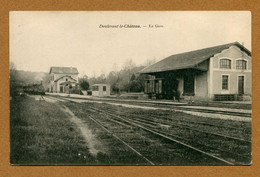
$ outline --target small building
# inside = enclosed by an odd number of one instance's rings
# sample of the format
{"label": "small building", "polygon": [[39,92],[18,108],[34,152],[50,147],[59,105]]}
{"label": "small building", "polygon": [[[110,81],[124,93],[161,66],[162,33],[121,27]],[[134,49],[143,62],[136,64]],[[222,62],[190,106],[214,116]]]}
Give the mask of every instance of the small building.
{"label": "small building", "polygon": [[240,100],[251,99],[252,89],[252,77],[251,73],[252,63],[251,52],[238,42],[237,42],[227,44],[198,50],[174,55],[168,57],[156,63],[141,70],[140,73],[150,75],[150,79],[145,80],[145,92],[150,97],[172,99],[178,93],[182,98],[191,100]]}
{"label": "small building", "polygon": [[110,96],[110,85],[108,84],[94,84],[93,86],[92,84],[91,91],[92,89],[92,94],[93,96],[97,96],[101,97]]}
{"label": "small building", "polygon": [[78,72],[77,68],[73,67],[51,67],[49,73],[50,77],[49,92],[56,93],[69,93],[71,89],[72,90],[78,89],[78,76],[79,72]]}

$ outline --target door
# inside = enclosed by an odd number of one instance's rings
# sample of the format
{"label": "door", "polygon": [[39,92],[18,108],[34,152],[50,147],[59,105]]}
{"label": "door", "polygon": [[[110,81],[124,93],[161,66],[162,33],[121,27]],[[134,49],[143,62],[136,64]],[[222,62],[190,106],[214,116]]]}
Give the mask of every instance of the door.
{"label": "door", "polygon": [[189,96],[194,96],[194,75],[192,74],[188,75],[184,75],[184,95]]}
{"label": "door", "polygon": [[244,76],[238,76],[238,94],[244,94]]}
{"label": "door", "polygon": [[63,90],[63,86],[60,86],[60,92],[63,93],[64,91]]}

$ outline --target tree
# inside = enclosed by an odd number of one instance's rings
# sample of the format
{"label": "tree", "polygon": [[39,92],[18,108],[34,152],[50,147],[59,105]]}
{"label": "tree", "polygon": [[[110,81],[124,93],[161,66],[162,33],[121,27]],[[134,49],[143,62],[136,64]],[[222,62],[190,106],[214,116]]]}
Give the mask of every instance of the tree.
{"label": "tree", "polygon": [[129,93],[130,91],[130,86],[129,88],[130,84],[131,74],[133,74],[132,71],[132,69],[136,66],[132,59],[127,60],[124,64],[124,70],[128,72],[128,84],[126,85],[126,89]]}
{"label": "tree", "polygon": [[84,81],[81,81],[80,85],[81,89],[86,90],[90,89],[89,88],[89,84],[86,80],[82,80]]}
{"label": "tree", "polygon": [[12,62],[10,62],[9,68],[9,72],[10,76],[9,74],[10,80],[10,95],[13,96],[14,96],[16,87],[18,85],[17,80],[17,74],[14,63]]}
{"label": "tree", "polygon": [[135,74],[134,73],[131,77],[130,81],[134,81],[136,78]]}
{"label": "tree", "polygon": [[83,80],[87,81],[88,80],[88,76],[87,75],[83,75]]}
{"label": "tree", "polygon": [[138,75],[137,77],[133,74],[131,78],[130,84],[128,86],[131,92],[140,92],[144,91],[144,82],[147,77],[146,75]]}

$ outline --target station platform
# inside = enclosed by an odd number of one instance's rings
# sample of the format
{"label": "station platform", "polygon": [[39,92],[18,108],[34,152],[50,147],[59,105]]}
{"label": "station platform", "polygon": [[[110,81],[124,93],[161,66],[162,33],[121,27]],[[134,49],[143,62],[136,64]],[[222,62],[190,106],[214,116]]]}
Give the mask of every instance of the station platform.
{"label": "station platform", "polygon": [[88,95],[69,94],[63,93],[46,93],[46,95],[49,95],[67,97],[81,99],[93,100],[106,101],[111,101],[126,102],[145,103],[159,104],[166,105],[185,106],[204,107],[208,107],[206,108],[213,107],[218,107],[221,109],[226,108],[237,108],[232,105],[240,105],[240,108],[237,109],[248,109],[251,107],[252,103],[251,101],[211,101],[205,102],[201,101],[189,102],[182,101],[180,102],[172,100],[161,100],[155,99],[157,100],[139,99],[129,99],[112,96],[108,97],[99,97]]}

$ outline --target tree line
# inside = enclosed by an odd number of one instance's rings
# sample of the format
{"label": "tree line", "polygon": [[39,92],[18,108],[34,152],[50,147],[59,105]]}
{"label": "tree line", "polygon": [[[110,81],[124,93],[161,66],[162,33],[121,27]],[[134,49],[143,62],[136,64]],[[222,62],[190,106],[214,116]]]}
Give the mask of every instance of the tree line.
{"label": "tree line", "polygon": [[90,77],[90,78],[86,75],[82,76],[84,77],[79,78],[79,83],[81,87],[83,90],[87,90],[91,89],[90,86],[94,84],[110,84],[112,93],[129,92],[143,92],[144,90],[144,83],[145,79],[147,79],[150,77],[148,75],[140,74],[139,71],[140,71],[147,66],[152,64],[155,63],[155,59],[151,60],[147,60],[146,64],[142,66],[138,66],[130,59],[131,60],[127,60],[121,70],[117,71],[110,71],[108,75],[102,74],[97,77]]}
{"label": "tree line", "polygon": [[[149,78],[149,76],[138,73],[147,66],[155,63],[155,59],[151,60],[147,60],[145,64],[141,66],[137,66],[131,59],[125,62],[123,66],[120,70],[115,69],[107,74],[108,75],[102,74],[98,76],[89,77],[85,75],[79,78],[79,83],[82,90],[91,90],[90,86],[94,84],[110,84],[112,93],[131,92],[140,92],[144,91],[144,80]],[[42,84],[46,91],[48,91],[48,87],[50,80],[49,74],[42,72],[33,72],[27,71],[17,70],[13,62],[10,62],[9,68],[10,84],[10,94],[14,94],[12,93],[19,88],[30,85],[35,84]]]}

